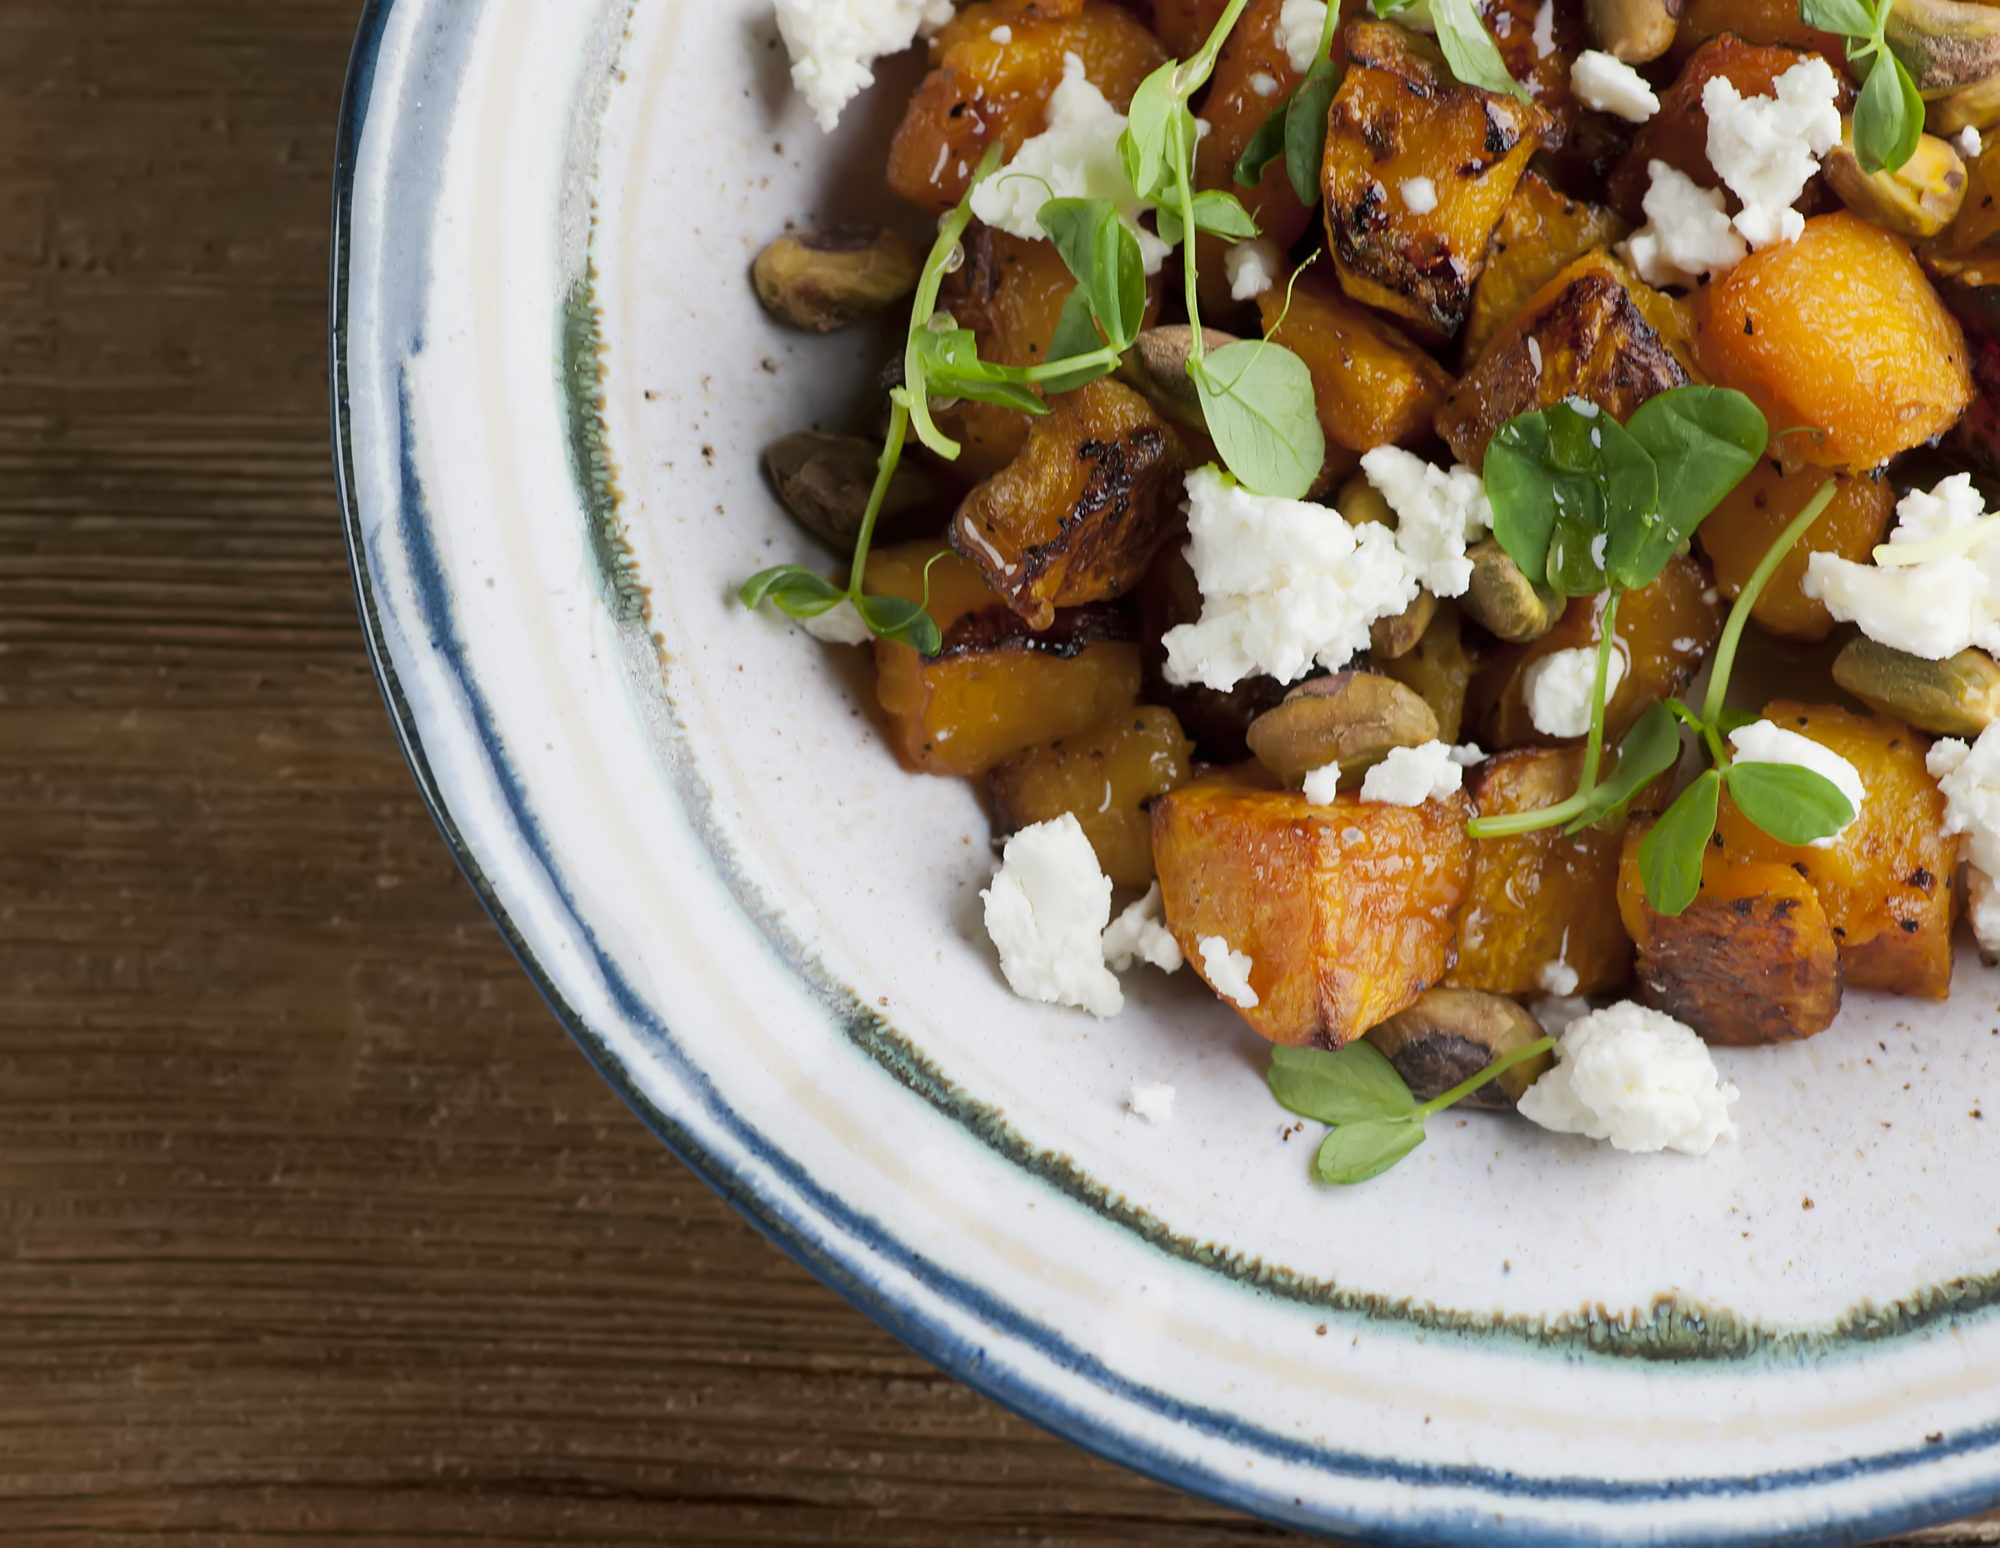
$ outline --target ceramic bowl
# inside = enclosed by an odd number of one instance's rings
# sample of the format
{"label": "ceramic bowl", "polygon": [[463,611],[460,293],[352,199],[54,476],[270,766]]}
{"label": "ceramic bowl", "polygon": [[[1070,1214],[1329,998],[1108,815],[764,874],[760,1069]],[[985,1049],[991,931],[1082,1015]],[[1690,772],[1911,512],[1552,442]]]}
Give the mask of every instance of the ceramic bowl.
{"label": "ceramic bowl", "polygon": [[[887,82],[826,139],[791,95],[766,0],[377,0],[362,25],[342,132],[333,353],[339,465],[360,604],[381,678],[425,798],[495,918],[589,1057],[671,1148],[803,1264],[941,1367],[1057,1433],[1178,1486],[1288,1524],[1392,1542],[1851,1542],[1983,1509],[2000,1497],[2000,1105],[2000,980],[1966,951],[1949,1005],[1851,996],[1837,1026],[1800,1046],[1717,1055],[1740,1089],[1740,1138],[1706,1158],[1634,1157],[1481,1114],[1446,1120],[1412,1159],[1367,1187],[1329,1191],[1308,1178],[1313,1143],[1267,1097],[1260,1042],[1188,976],[1133,975],[1123,1016],[1106,1022],[1012,997],[983,934],[978,893],[993,869],[987,820],[968,785],[902,773],[871,721],[868,658],[734,605],[731,587],[766,563],[814,556],[759,479],[759,449],[789,429],[854,420],[880,341],[782,332],[759,311],[745,274],[755,250],[785,225],[880,207],[877,168],[898,85]],[[1154,1126],[1125,1109],[1135,1081],[1176,1087],[1171,1121]]]}

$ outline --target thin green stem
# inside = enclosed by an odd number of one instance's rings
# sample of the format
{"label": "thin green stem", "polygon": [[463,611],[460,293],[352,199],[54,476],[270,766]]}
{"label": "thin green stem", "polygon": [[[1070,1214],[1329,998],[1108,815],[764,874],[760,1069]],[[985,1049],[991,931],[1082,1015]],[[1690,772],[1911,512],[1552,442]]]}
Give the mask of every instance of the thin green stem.
{"label": "thin green stem", "polygon": [[1123,356],[1115,349],[1108,345],[1091,354],[1071,357],[1058,361],[1049,361],[1037,366],[1007,371],[1002,379],[1031,384],[1101,365],[1115,368]]}
{"label": "thin green stem", "polygon": [[[1174,81],[1176,95],[1186,100],[1207,81],[1217,62],[1220,51],[1248,4],[1248,0],[1231,0],[1200,51],[1177,70]],[[1329,6],[1329,10],[1338,10],[1337,3]],[[1192,233],[1192,222],[1187,228]]]}
{"label": "thin green stem", "polygon": [[1475,1076],[1417,1108],[1410,1120],[1419,1123],[1448,1108],[1509,1070],[1555,1048],[1556,1038],[1545,1037],[1494,1062]]}
{"label": "thin green stem", "polygon": [[922,270],[913,303],[906,351],[902,395],[906,398],[911,422],[918,439],[946,460],[956,460],[962,448],[942,432],[931,418],[927,386],[919,341],[935,313],[947,267],[973,217],[971,207],[973,192],[998,169],[1005,154],[1005,143],[998,141],[988,150],[964,196],[941,224],[939,234]]}
{"label": "thin green stem", "polygon": [[1700,718],[1710,728],[1718,722],[1724,708],[1727,687],[1739,645],[1753,606],[1781,563],[1831,503],[1837,490],[1837,483],[1830,475],[1827,484],[1812,498],[1766,554],[1736,600],[1718,648]]}
{"label": "thin green stem", "polygon": [[890,425],[882,453],[878,461],[878,471],[858,534],[851,568],[848,595],[850,599],[859,599],[873,532],[905,446],[910,422],[910,410],[899,398],[892,403]]}
{"label": "thin green stem", "polygon": [[1601,634],[1596,662],[1593,692],[1593,711],[1587,743],[1585,761],[1577,792],[1578,799],[1587,799],[1596,787],[1604,743],[1609,660],[1616,646],[1615,627],[1622,589],[1614,585],[1609,589],[1607,602],[1601,623]]}
{"label": "thin green stem", "polygon": [[1467,827],[1468,835],[1476,839],[1507,837],[1535,831],[1571,820],[1584,814],[1588,807],[1587,797],[1581,793],[1555,805],[1526,812],[1479,817],[1472,820]]}

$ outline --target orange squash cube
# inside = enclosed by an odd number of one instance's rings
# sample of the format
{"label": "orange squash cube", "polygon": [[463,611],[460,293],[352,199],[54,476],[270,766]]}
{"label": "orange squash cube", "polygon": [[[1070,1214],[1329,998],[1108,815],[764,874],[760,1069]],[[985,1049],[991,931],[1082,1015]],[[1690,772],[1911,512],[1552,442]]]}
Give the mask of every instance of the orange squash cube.
{"label": "orange squash cube", "polygon": [[1777,539],[1831,477],[1839,487],[1832,502],[1780,564],[1752,609],[1752,618],[1773,635],[1810,642],[1827,639],[1835,624],[1823,602],[1807,597],[1802,589],[1811,553],[1822,552],[1866,564],[1894,514],[1895,492],[1887,479],[1873,475],[1834,475],[1812,467],[1788,474],[1777,461],[1765,460],[1702,522],[1696,537],[1712,566],[1717,587],[1725,598],[1734,601]]}

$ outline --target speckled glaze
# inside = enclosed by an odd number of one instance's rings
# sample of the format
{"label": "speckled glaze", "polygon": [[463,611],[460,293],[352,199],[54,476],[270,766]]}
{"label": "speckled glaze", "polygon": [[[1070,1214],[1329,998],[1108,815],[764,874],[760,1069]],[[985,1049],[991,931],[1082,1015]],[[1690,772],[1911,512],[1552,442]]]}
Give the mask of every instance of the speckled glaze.
{"label": "speckled glaze", "polygon": [[[879,150],[898,84],[889,80],[828,140],[790,96],[765,0],[378,0],[363,21],[343,128],[333,333],[337,448],[360,602],[389,703],[438,822],[522,959],[591,1058],[665,1141],[798,1259],[944,1368],[1074,1441],[1156,1476],[1281,1521],[1387,1542],[1857,1542],[2000,1501],[2000,1125],[1978,1115],[2000,1092],[2000,980],[1966,953],[1948,1006],[1854,996],[1836,1028],[1796,1048],[1720,1052],[1743,1135],[1706,1159],[1632,1158],[1483,1114],[1445,1120],[1410,1161],[1366,1188],[1333,1192],[1309,1182],[1312,1130],[1295,1134],[1263,1090],[1259,1041],[1187,976],[1130,975],[1126,1014],[1108,1023],[1012,998],[979,927],[988,826],[968,786],[902,774],[871,725],[866,658],[735,607],[731,586],[768,562],[811,556],[758,477],[757,452],[790,428],[852,423],[877,341],[783,333],[759,312],[744,275],[754,250],[785,223],[879,208]],[[1135,1081],[1176,1087],[1172,1120],[1154,1127],[1124,1110]]]}

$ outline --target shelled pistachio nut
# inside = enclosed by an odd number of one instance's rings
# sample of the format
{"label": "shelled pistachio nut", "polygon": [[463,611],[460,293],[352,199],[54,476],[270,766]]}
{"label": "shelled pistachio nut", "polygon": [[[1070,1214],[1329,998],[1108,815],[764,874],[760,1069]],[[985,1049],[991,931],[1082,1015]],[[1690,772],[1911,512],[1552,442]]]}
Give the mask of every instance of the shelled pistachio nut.
{"label": "shelled pistachio nut", "polygon": [[[1475,1076],[1498,1059],[1540,1040],[1546,1034],[1535,1018],[1515,1001],[1501,996],[1468,990],[1434,989],[1423,994],[1412,1006],[1369,1031],[1365,1037],[1390,1060],[1420,1103],[1429,1100]],[[1512,1112],[1520,1096],[1551,1066],[1553,1057],[1546,1053],[1513,1067],[1463,1101],[1463,1106]]]}
{"label": "shelled pistachio nut", "polygon": [[1884,228],[1918,241],[1935,236],[1956,218],[1966,195],[1967,177],[1963,160],[1948,142],[1932,134],[1922,135],[1910,160],[1894,171],[1885,169],[1871,175],[1863,171],[1854,148],[1852,118],[1843,120],[1842,140],[1821,161],[1826,180],[1849,209]]}
{"label": "shelled pistachio nut", "polygon": [[1430,592],[1421,589],[1414,601],[1398,615],[1375,620],[1370,627],[1370,651],[1373,656],[1385,660],[1394,660],[1406,655],[1419,643],[1437,613],[1438,601]]}
{"label": "shelled pistachio nut", "polygon": [[[783,503],[803,527],[841,554],[852,554],[878,471],[881,445],[857,438],[806,431],[791,434],[772,444],[764,454],[765,466]],[[877,529],[884,536],[895,535],[900,518],[929,504],[935,494],[929,477],[907,463],[899,467],[887,491]]]}
{"label": "shelled pistachio nut", "polygon": [[1503,642],[1519,644],[1537,640],[1554,628],[1566,609],[1566,598],[1550,588],[1532,582],[1495,539],[1485,539],[1466,551],[1473,567],[1469,589],[1460,604],[1465,613]]}
{"label": "shelled pistachio nut", "polygon": [[1958,0],[1895,0],[1885,27],[1885,38],[1926,98],[1951,93],[2000,74],[2000,9]]}
{"label": "shelled pistachio nut", "polygon": [[752,280],[760,300],[774,316],[805,331],[832,332],[884,311],[914,293],[922,262],[914,246],[898,232],[875,226],[843,225],[824,229],[790,231],[766,248],[753,263]]}
{"label": "shelled pistachio nut", "polygon": [[1400,747],[1415,747],[1438,738],[1438,718],[1420,695],[1389,678],[1348,670],[1307,682],[1294,689],[1279,705],[1252,721],[1245,736],[1250,749],[1266,766],[1294,785],[1316,770],[1338,762],[1344,775],[1358,775]]}
{"label": "shelled pistachio nut", "polygon": [[1357,473],[1343,484],[1335,498],[1335,509],[1352,526],[1378,524],[1394,528],[1397,524],[1397,518],[1387,499],[1364,474]]}
{"label": "shelled pistachio nut", "polygon": [[1832,675],[1839,686],[1876,711],[1927,733],[1969,738],[1976,736],[2000,716],[2000,666],[1984,652],[1970,648],[1942,661],[1931,661],[1895,650],[1861,636],[1847,645],[1833,663]]}
{"label": "shelled pistachio nut", "polygon": [[1984,132],[2000,125],[2000,74],[1929,102],[1926,109],[1926,128],[1930,133],[1955,141],[1968,127]]}
{"label": "shelled pistachio nut", "polygon": [[[1206,420],[1197,391],[1187,369],[1194,333],[1189,325],[1171,325],[1142,331],[1119,365],[1117,377],[1149,400],[1161,413],[1182,428],[1207,434]],[[1202,329],[1203,350],[1211,353],[1239,341],[1235,336],[1213,329]]]}
{"label": "shelled pistachio nut", "polygon": [[1585,0],[1586,20],[1596,47],[1630,66],[1650,62],[1664,55],[1673,41],[1684,0]]}

